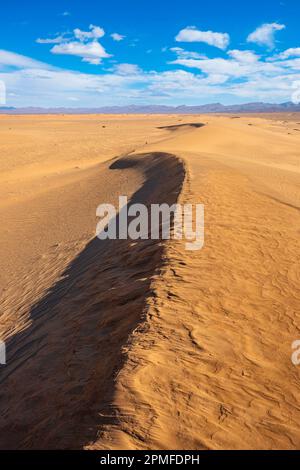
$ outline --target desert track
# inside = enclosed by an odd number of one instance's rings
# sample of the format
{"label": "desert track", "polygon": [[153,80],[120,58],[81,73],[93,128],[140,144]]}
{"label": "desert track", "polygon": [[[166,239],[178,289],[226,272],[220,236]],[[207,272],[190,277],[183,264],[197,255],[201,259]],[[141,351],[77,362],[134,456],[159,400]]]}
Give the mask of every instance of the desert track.
{"label": "desert track", "polygon": [[[299,239],[300,177],[299,133],[295,131],[299,117],[260,118],[249,116],[238,119],[227,117],[185,117],[145,118],[136,142],[113,159],[96,165],[97,158],[79,163],[82,169],[71,171],[69,162],[59,162],[59,174],[53,175],[52,161],[40,166],[46,170],[47,188],[39,186],[40,168],[36,165],[36,180],[22,178],[22,193],[2,202],[1,215],[7,222],[1,235],[8,243],[0,258],[10,257],[4,281],[1,327],[8,344],[8,364],[1,370],[0,413],[1,448],[125,448],[136,449],[195,448],[199,449],[250,448],[299,448],[300,397],[299,368],[291,363],[291,343],[300,337],[299,313],[300,297]],[[91,238],[91,229],[95,221],[95,209],[100,202],[115,202],[119,194],[128,194],[133,202],[205,203],[205,248],[199,252],[187,252],[182,241],[117,241],[101,242]],[[18,250],[19,235],[32,234],[32,242]],[[15,192],[13,180],[5,179],[5,184]],[[17,163],[12,176],[20,179]],[[113,119],[104,125],[110,127],[117,126]],[[41,234],[34,229],[40,220]],[[69,122],[66,135],[75,125]],[[16,253],[20,259],[13,263]],[[93,132],[93,143],[98,141]]]}

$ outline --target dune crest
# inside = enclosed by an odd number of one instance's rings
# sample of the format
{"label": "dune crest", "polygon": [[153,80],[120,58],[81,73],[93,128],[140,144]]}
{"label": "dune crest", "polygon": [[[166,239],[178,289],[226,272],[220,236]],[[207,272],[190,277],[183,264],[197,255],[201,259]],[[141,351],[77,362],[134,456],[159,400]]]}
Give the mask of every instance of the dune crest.
{"label": "dune crest", "polygon": [[[119,421],[116,426],[108,426],[99,441],[88,448],[173,449],[274,449],[299,448],[300,391],[297,368],[291,362],[291,342],[299,336],[300,272],[298,263],[300,222],[298,209],[289,203],[298,204],[299,192],[296,188],[299,164],[298,139],[288,139],[264,121],[252,120],[257,127],[249,132],[247,119],[240,122],[211,118],[206,127],[188,131],[152,147],[175,153],[185,160],[187,176],[179,202],[205,203],[205,249],[196,253],[184,251],[184,243],[172,240],[167,244],[166,259],[163,270],[152,282],[153,295],[147,299],[147,321],[139,326],[128,352],[128,358],[118,377],[116,403],[119,413]],[[278,168],[278,161],[284,162],[285,168]],[[276,190],[277,200],[272,196]]]}

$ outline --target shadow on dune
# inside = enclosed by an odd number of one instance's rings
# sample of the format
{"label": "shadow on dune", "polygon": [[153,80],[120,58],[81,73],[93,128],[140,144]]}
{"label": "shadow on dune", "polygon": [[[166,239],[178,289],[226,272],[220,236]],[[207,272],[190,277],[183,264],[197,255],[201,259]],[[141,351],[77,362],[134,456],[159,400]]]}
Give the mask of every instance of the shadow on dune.
{"label": "shadow on dune", "polygon": [[184,124],[171,125],[165,126],[161,126],[157,128],[159,129],[163,129],[173,131],[179,130],[180,129],[186,127],[200,128],[205,126],[205,124],[203,123],[182,123]]}
{"label": "shadow on dune", "polygon": [[[139,240],[135,243],[129,240],[111,240],[101,241],[94,238],[68,267],[60,279],[46,294],[42,300],[32,306],[30,313],[31,326],[10,338],[7,345],[7,366],[1,370],[0,389],[1,414],[0,423],[0,448],[5,449],[46,449],[81,448],[96,440],[104,424],[117,424],[113,408],[114,384],[115,378],[125,359],[124,347],[133,331],[142,320],[146,299],[151,293],[151,276],[162,267],[164,246],[157,241]],[[133,166],[138,166],[145,176],[145,184],[132,196],[131,203],[173,203],[177,200],[184,178],[184,169],[182,163],[172,155],[157,152],[124,157],[112,163],[111,169],[123,169]]]}

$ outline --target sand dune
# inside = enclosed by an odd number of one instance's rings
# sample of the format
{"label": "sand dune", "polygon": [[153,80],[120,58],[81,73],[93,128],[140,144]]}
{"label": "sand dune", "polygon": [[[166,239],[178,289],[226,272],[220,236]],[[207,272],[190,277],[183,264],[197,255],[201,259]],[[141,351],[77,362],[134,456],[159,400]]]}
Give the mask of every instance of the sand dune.
{"label": "sand dune", "polygon": [[[300,448],[299,368],[291,363],[291,343],[299,338],[300,272],[299,264],[300,196],[299,116],[274,115],[261,117],[250,116],[234,119],[230,116],[50,117],[1,117],[0,128],[3,158],[0,214],[2,247],[0,251],[2,292],[0,326],[8,347],[8,364],[0,369],[1,448],[176,449]],[[187,252],[183,241],[100,241],[94,239],[96,207],[102,202],[116,203],[119,194],[126,194],[134,201],[150,204],[156,202],[205,203],[205,248],[198,252]]]}

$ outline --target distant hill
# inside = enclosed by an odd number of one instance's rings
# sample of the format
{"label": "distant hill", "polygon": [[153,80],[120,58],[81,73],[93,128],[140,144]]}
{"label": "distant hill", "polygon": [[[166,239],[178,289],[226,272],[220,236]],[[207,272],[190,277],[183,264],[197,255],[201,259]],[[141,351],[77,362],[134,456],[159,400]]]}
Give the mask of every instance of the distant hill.
{"label": "distant hill", "polygon": [[259,102],[254,103],[248,103],[237,105],[223,105],[219,103],[191,106],[182,105],[178,107],[161,105],[141,105],[119,106],[110,106],[95,108],[52,108],[30,107],[21,108],[7,107],[0,107],[0,114],[194,114],[217,113],[262,113],[285,112],[300,112],[300,104],[296,104],[289,102],[278,104],[274,104]]}

